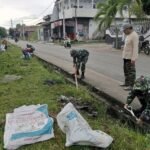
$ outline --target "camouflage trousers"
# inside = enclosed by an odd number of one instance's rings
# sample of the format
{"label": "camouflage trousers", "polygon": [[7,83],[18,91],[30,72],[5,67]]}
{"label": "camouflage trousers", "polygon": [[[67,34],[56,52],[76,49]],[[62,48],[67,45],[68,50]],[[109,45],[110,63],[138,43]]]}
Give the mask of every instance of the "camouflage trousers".
{"label": "camouflage trousers", "polygon": [[130,59],[124,59],[124,72],[125,80],[125,84],[129,86],[133,86],[134,84],[134,82],[136,78],[136,73],[135,64],[132,64]]}
{"label": "camouflage trousers", "polygon": [[81,67],[81,72],[85,72],[86,66],[86,64],[88,60],[88,56],[85,56],[84,58],[83,56],[81,60],[77,60],[76,67],[77,65],[77,69],[78,71]]}

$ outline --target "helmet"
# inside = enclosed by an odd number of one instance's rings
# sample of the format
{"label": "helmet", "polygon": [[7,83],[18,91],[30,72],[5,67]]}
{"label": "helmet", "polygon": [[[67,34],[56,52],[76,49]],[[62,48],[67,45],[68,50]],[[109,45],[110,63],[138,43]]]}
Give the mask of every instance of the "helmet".
{"label": "helmet", "polygon": [[76,56],[77,52],[77,50],[74,50],[74,49],[70,51],[70,55],[73,57]]}
{"label": "helmet", "polygon": [[148,90],[149,88],[149,84],[147,78],[143,76],[142,76],[136,80],[133,87],[133,90],[144,91]]}

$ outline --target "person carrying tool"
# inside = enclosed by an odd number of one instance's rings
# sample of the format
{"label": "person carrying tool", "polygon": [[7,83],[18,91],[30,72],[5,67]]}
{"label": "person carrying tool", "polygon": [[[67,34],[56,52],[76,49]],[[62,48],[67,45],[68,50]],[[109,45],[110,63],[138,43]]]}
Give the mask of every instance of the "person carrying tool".
{"label": "person carrying tool", "polygon": [[133,89],[129,92],[129,96],[128,94],[126,105],[125,103],[124,108],[127,109],[128,107],[136,97],[137,97],[142,106],[138,109],[134,111],[136,117],[138,117],[140,121],[144,121],[150,123],[150,78],[142,76],[136,80],[134,84]]}
{"label": "person carrying tool", "polygon": [[78,50],[73,49],[73,50],[70,51],[71,58],[72,56],[73,58],[73,66],[75,67],[76,71],[76,75],[80,75],[79,70],[81,66],[81,78],[79,79],[84,79],[85,78],[85,74],[86,64],[88,60],[89,52],[88,51],[84,49]]}

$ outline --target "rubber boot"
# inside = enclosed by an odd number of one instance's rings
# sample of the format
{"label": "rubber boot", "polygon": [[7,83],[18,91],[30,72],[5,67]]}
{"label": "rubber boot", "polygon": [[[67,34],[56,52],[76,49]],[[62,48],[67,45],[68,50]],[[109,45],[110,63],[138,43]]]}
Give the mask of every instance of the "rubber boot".
{"label": "rubber boot", "polygon": [[84,72],[82,72],[80,80],[81,78],[81,80],[84,79],[85,79]]}

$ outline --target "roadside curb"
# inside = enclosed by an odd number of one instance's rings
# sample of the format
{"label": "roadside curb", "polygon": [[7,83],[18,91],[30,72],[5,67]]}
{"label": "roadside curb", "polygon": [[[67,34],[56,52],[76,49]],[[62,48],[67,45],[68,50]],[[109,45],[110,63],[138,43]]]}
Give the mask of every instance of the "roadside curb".
{"label": "roadside curb", "polygon": [[[95,93],[99,96],[105,99],[107,103],[118,105],[121,107],[123,107],[124,104],[114,97],[108,94],[104,91],[92,85],[84,80],[79,80],[79,83],[82,85],[86,86],[91,91]],[[38,59],[46,64],[48,64],[54,68],[56,71],[57,69],[59,73],[60,72],[67,76],[69,78],[68,80],[71,82],[74,84],[76,83],[72,81],[74,80],[69,80],[70,79],[72,78],[72,74],[71,74],[67,71],[56,65],[50,62],[48,62],[45,60],[37,56],[36,56]]]}
{"label": "roadside curb", "polygon": [[[124,113],[124,109],[123,108],[124,104],[122,103],[117,99],[103,91],[97,88],[83,80],[80,80],[80,84],[87,87],[90,91],[90,92],[94,92],[92,93],[96,94],[92,96],[96,97],[95,95],[96,95],[102,98],[101,102],[104,102],[106,104],[107,108],[107,113],[115,118],[120,120],[125,123],[126,121],[129,126],[131,126],[136,132],[137,130],[140,131],[142,133],[150,133],[150,128],[149,124],[143,123],[143,126],[136,124],[136,122],[133,118],[128,115]],[[44,63],[44,66],[47,68],[51,67],[57,72],[62,73],[66,76],[66,80],[72,84],[76,85],[72,78],[72,75],[67,71],[56,65],[41,58],[37,56],[36,57],[37,59]],[[99,99],[98,97],[97,99]]]}

